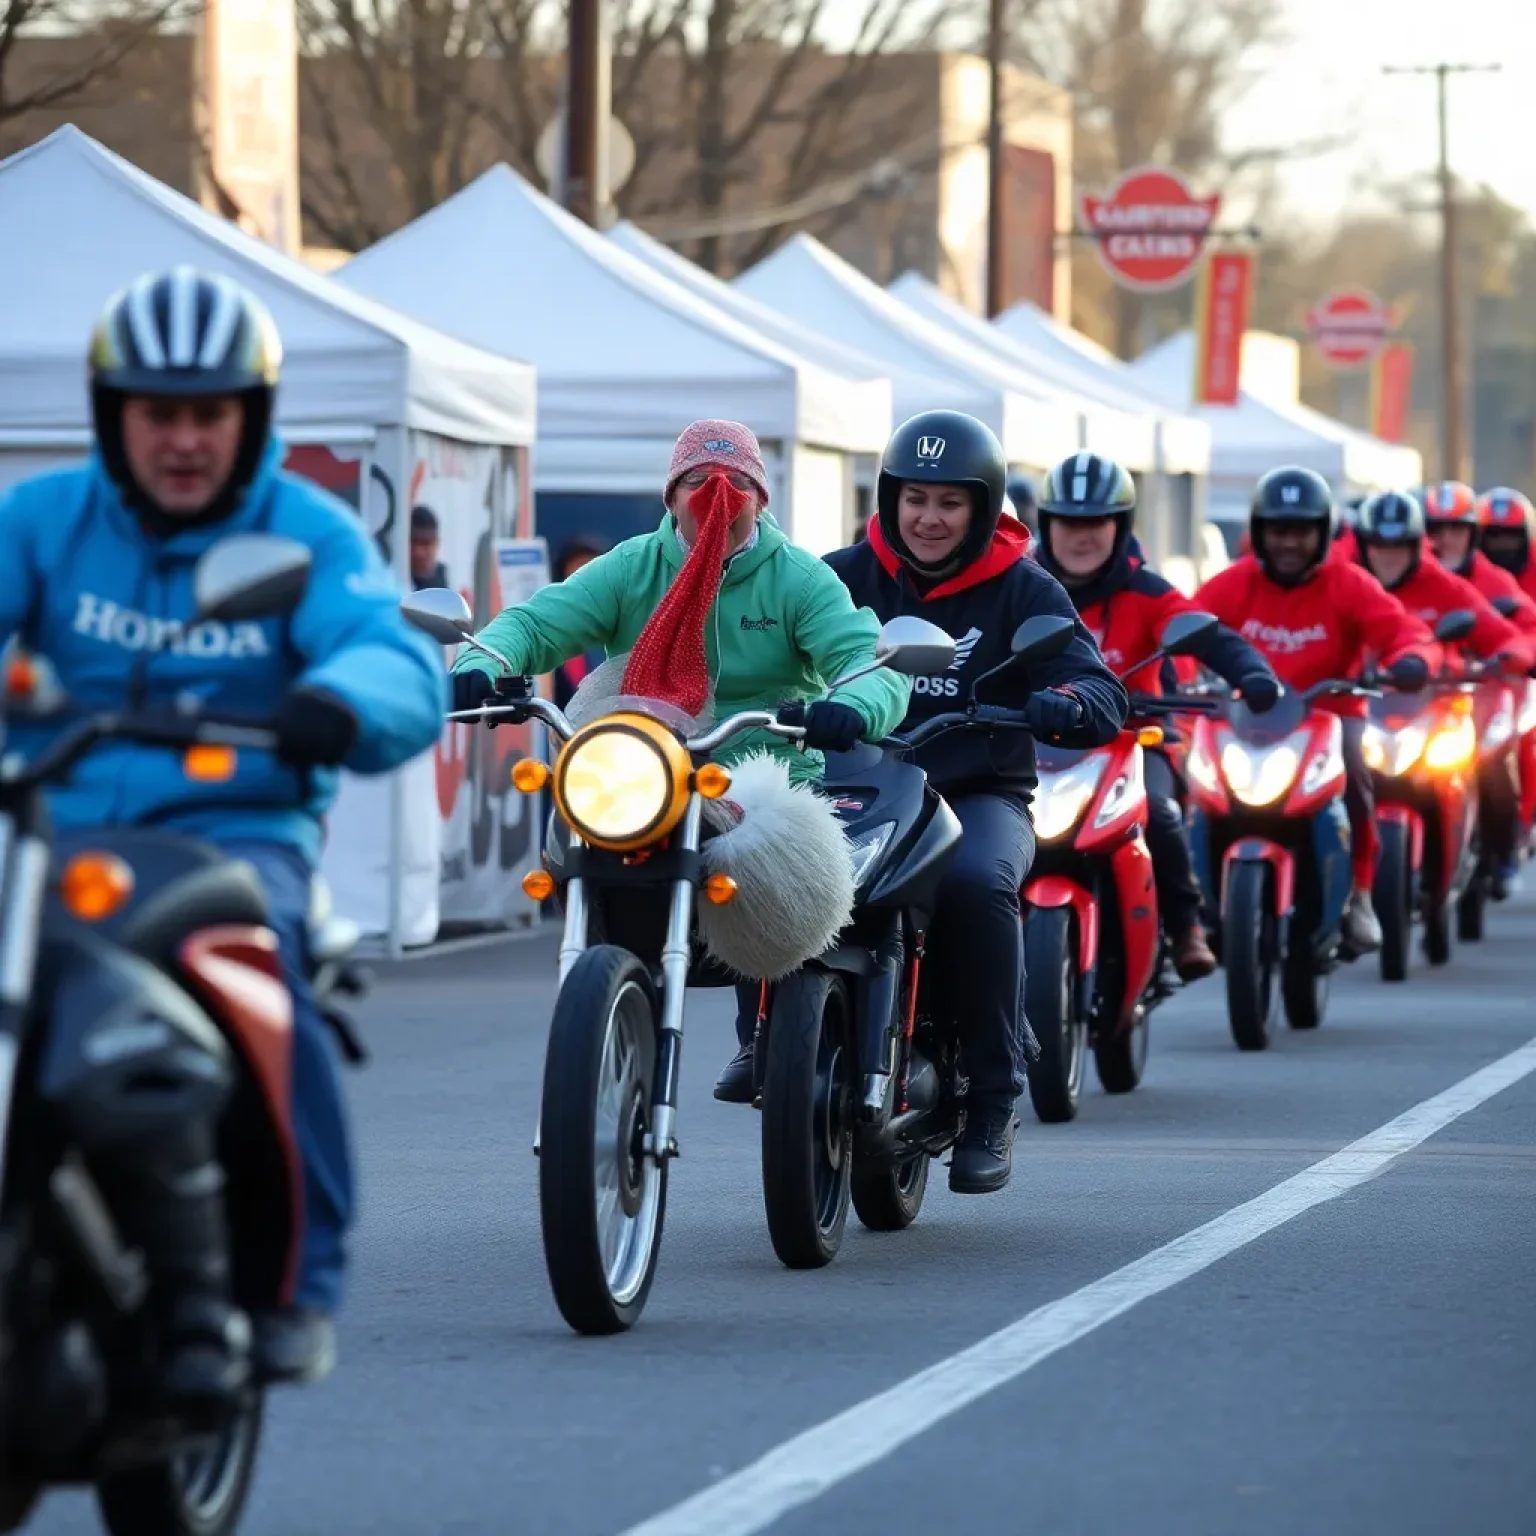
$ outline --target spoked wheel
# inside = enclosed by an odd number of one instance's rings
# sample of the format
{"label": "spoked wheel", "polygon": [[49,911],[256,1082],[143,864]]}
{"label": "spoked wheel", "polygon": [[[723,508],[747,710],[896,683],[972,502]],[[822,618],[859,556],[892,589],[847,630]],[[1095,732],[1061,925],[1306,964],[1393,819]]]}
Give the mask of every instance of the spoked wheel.
{"label": "spoked wheel", "polygon": [[1380,847],[1374,882],[1373,901],[1382,929],[1382,946],[1378,954],[1382,981],[1399,982],[1408,979],[1411,943],[1413,871],[1406,828],[1400,823],[1389,821],[1380,826],[1379,833]]}
{"label": "spoked wheel", "polygon": [[1025,967],[1025,1013],[1040,1045],[1040,1055],[1028,1070],[1029,1093],[1037,1116],[1045,1124],[1072,1121],[1078,1111],[1087,1054],[1087,1027],[1078,1007],[1076,951],[1071,913],[1061,908],[1037,908],[1030,911],[1024,927]]}
{"label": "spoked wheel", "polygon": [[1274,1001],[1276,930],[1269,899],[1270,871],[1261,862],[1237,862],[1232,866],[1226,892],[1222,919],[1223,951],[1230,1031],[1239,1050],[1254,1051],[1266,1049],[1269,1042],[1268,1024]]}
{"label": "spoked wheel", "polygon": [[1282,970],[1282,989],[1285,1012],[1291,1028],[1297,1030],[1312,1030],[1319,1026],[1325,1013],[1330,984],[1328,974],[1319,969],[1309,947],[1298,944],[1285,957]]}
{"label": "spoked wheel", "polygon": [[876,1231],[897,1231],[909,1226],[917,1217],[924,1199],[931,1160],[927,1153],[920,1153],[896,1165],[862,1156],[855,1152],[851,1178],[851,1201],[858,1218],[866,1228]]}
{"label": "spoked wheel", "polygon": [[548,1276],[560,1313],[576,1332],[597,1336],[626,1330],[639,1319],[651,1287],[662,1241],[667,1169],[646,1154],[654,1086],[658,1028],[657,998],[644,965],[629,951],[605,945],[587,950],[576,962],[560,991],[552,1022],[544,1076],[539,1167],[541,1225]]}
{"label": "spoked wheel", "polygon": [[95,1490],[102,1519],[111,1536],[232,1536],[242,1517],[258,1455],[264,1412],[263,1395],[253,1393],[226,1428],[194,1451],[167,1460],[134,1467],[104,1479]]}
{"label": "spoked wheel", "polygon": [[1145,1009],[1140,1009],[1133,1025],[1095,1043],[1094,1053],[1097,1076],[1104,1091],[1110,1095],[1131,1092],[1138,1086],[1144,1074],[1149,1051],[1149,1020]]}
{"label": "spoked wheel", "polygon": [[847,996],[839,980],[825,971],[807,969],[776,985],[771,1002],[762,1101],[762,1173],[765,1210],[772,1246],[783,1263],[792,1268],[818,1268],[830,1262],[840,1248],[850,1202],[855,1071]]}
{"label": "spoked wheel", "polygon": [[1459,900],[1457,914],[1457,936],[1462,943],[1482,942],[1484,934],[1484,913],[1487,893],[1483,874],[1479,871],[1473,877]]}

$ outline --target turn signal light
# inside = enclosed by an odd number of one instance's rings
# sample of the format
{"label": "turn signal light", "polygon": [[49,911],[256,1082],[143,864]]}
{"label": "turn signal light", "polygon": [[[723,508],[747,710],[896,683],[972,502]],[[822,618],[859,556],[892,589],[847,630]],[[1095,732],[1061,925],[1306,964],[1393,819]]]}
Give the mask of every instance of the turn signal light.
{"label": "turn signal light", "polygon": [[1449,709],[1452,714],[1465,716],[1473,713],[1473,700],[1471,696],[1466,694],[1455,694],[1449,700]]}
{"label": "turn signal light", "polygon": [[135,884],[132,869],[121,857],[107,852],[84,852],[73,857],[63,870],[60,881],[60,893],[64,906],[74,916],[86,922],[102,921],[119,911],[132,895]]}
{"label": "turn signal light", "polygon": [[521,759],[511,769],[511,782],[518,791],[525,794],[533,794],[543,789],[550,779],[550,770],[546,764],[536,759]]}
{"label": "turn signal light", "polygon": [[733,900],[738,892],[737,883],[729,876],[722,873],[717,873],[708,877],[704,883],[703,889],[706,897],[712,904],[723,905]]}
{"label": "turn signal light", "polygon": [[183,772],[188,779],[201,783],[224,783],[234,779],[237,762],[237,753],[233,748],[217,745],[195,745],[187,750],[183,757]]}
{"label": "turn signal light", "polygon": [[715,800],[724,796],[731,786],[731,775],[727,769],[716,763],[707,763],[699,768],[694,775],[694,787],[704,799]]}
{"label": "turn signal light", "polygon": [[1138,729],[1136,736],[1137,743],[1144,748],[1151,748],[1161,746],[1166,738],[1162,727],[1155,725],[1150,725]]}
{"label": "turn signal light", "polygon": [[521,883],[524,893],[532,900],[541,902],[549,898],[555,890],[555,881],[548,871],[540,869],[531,871],[524,876]]}
{"label": "turn signal light", "polygon": [[36,692],[39,684],[39,669],[30,658],[16,654],[8,663],[5,676],[5,692],[8,697],[19,698],[29,698]]}

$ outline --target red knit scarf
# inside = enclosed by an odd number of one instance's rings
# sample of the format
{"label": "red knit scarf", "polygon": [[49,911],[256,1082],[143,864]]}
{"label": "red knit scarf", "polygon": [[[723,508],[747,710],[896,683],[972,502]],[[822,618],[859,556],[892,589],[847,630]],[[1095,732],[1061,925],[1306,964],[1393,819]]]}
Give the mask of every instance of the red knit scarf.
{"label": "red knit scarf", "polygon": [[715,473],[689,495],[688,507],[697,521],[698,534],[681,568],[633,646],[621,684],[623,694],[667,702],[689,714],[701,715],[708,701],[710,684],[704,641],[706,619],[720,587],[732,524],[749,503],[750,494],[733,487],[724,471]]}

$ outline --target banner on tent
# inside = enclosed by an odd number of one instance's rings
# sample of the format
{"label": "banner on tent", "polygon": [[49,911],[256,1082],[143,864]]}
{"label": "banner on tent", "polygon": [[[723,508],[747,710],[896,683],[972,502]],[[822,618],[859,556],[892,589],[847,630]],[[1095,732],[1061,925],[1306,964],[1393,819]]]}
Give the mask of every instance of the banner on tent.
{"label": "banner on tent", "polygon": [[1253,288],[1254,256],[1246,252],[1214,252],[1207,258],[1199,281],[1195,317],[1195,363],[1194,398],[1197,404],[1235,406],[1239,399],[1243,345]]}

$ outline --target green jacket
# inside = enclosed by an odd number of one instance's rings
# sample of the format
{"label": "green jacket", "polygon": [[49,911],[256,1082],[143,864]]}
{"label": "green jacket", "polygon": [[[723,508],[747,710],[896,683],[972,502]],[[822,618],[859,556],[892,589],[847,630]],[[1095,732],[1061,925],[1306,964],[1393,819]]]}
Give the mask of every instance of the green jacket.
{"label": "green jacket", "polygon": [[[706,655],[714,690],[717,721],[739,711],[769,709],[790,700],[822,698],[835,678],[873,659],[879,624],[870,609],[855,609],[846,587],[826,563],[791,543],[771,517],[762,514],[755,544],[731,559],[705,628]],[[480,638],[524,674],[543,674],[582,653],[602,646],[610,657],[628,652],[680,569],[685,555],[670,512],[654,532],[628,539],[563,581],[540,589],[527,603],[504,610],[480,632]],[[883,667],[840,690],[836,697],[862,714],[871,741],[895,731],[906,714],[911,683]],[[759,731],[741,734],[717,755],[727,762],[764,747],[785,758],[795,779],[819,777],[822,757]],[[496,671],[491,659],[464,647],[452,670]]]}

